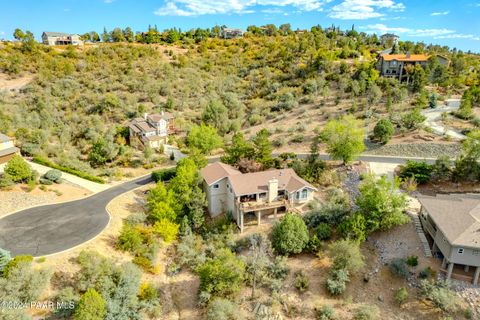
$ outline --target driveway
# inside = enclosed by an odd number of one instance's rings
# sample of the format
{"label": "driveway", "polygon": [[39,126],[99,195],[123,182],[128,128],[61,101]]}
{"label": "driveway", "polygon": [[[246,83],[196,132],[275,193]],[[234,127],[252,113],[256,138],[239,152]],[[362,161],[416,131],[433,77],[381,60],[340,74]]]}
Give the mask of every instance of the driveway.
{"label": "driveway", "polygon": [[0,219],[0,247],[10,251],[12,255],[26,254],[38,257],[55,253],[75,247],[95,237],[108,225],[110,217],[106,210],[107,204],[117,196],[151,182],[150,176],[138,178],[101,192],[84,199],[68,202],[31,208],[10,215]]}
{"label": "driveway", "polygon": [[459,132],[452,129],[445,128],[441,122],[441,118],[443,113],[451,114],[459,110],[460,104],[460,99],[449,99],[448,104],[434,108],[422,110],[422,114],[426,117],[425,124],[426,126],[430,127],[433,132],[438,135],[447,135],[455,139],[463,140],[467,137]]}

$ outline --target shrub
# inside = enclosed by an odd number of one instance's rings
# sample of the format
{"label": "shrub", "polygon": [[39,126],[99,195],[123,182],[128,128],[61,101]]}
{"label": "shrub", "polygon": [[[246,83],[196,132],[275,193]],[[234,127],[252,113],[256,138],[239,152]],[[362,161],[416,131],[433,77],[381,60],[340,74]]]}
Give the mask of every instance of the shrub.
{"label": "shrub", "polygon": [[395,130],[391,122],[387,119],[382,119],[377,122],[377,123],[374,128],[373,137],[382,143],[387,143],[391,138],[395,131]]}
{"label": "shrub", "polygon": [[245,267],[245,263],[236,257],[232,252],[227,249],[222,249],[217,252],[217,256],[201,265],[197,268],[197,272],[200,278],[200,291],[204,291],[207,292],[213,296],[223,297],[234,293],[239,290],[244,278]]}
{"label": "shrub", "polygon": [[167,219],[160,219],[159,221],[155,222],[153,229],[155,233],[161,236],[166,243],[169,243],[176,239],[179,231],[179,224],[172,222]]}
{"label": "shrub", "polygon": [[16,256],[7,263],[3,268],[3,276],[7,278],[9,277],[10,270],[16,268],[19,264],[24,263],[30,263],[33,261],[33,257],[30,255],[19,255],[17,256]]}
{"label": "shrub", "polygon": [[55,169],[47,171],[44,175],[43,178],[49,180],[58,184],[59,183],[61,183],[62,179],[61,180],[62,172],[56,169]]}
{"label": "shrub", "polygon": [[425,121],[426,117],[422,115],[419,108],[415,108],[415,109],[402,115],[401,119],[401,123],[404,128],[411,130],[416,129]]}
{"label": "shrub", "polygon": [[235,304],[227,299],[217,298],[212,301],[209,306],[207,313],[207,320],[241,320],[245,318],[239,307]]}
{"label": "shrub", "polygon": [[106,182],[104,180],[100,178],[78,170],[55,164],[52,162],[46,159],[42,158],[38,156],[34,156],[32,160],[33,162],[53,168],[79,177],[94,182],[102,184]]}
{"label": "shrub", "polygon": [[14,183],[11,177],[7,174],[4,174],[0,176],[0,189],[4,189],[6,190],[11,188],[14,184]]}
{"label": "shrub", "polygon": [[315,233],[319,240],[326,240],[330,238],[332,234],[332,229],[328,224],[324,223],[320,223],[315,230]]}
{"label": "shrub", "polygon": [[321,246],[321,242],[318,238],[316,234],[313,234],[310,238],[306,248],[310,253],[317,253],[319,250]]}
{"label": "shrub", "polygon": [[422,279],[426,279],[434,275],[435,271],[430,267],[427,267],[419,272],[419,278]]}
{"label": "shrub", "polygon": [[164,169],[153,171],[151,175],[152,180],[157,183],[157,182],[162,181],[168,181],[174,177],[175,177],[176,173],[176,168],[167,168],[169,169]]}
{"label": "shrub", "polygon": [[309,236],[307,227],[301,217],[290,213],[287,213],[274,227],[272,233],[272,242],[275,250],[281,254],[287,255],[293,253],[300,253],[306,246],[309,240]]}
{"label": "shrub", "polygon": [[136,255],[132,261],[134,264],[140,267],[144,270],[147,271],[151,271],[151,270],[153,266],[151,260],[144,256],[140,255],[137,256]]}
{"label": "shrub", "polygon": [[364,259],[361,253],[359,245],[357,243],[347,240],[342,240],[332,243],[329,247],[329,256],[333,261],[333,265],[334,269],[346,269],[350,273],[356,272],[363,268],[364,264]]}
{"label": "shrub", "polygon": [[157,290],[151,283],[145,282],[141,284],[138,296],[141,301],[152,301],[158,298],[158,294]]}
{"label": "shrub", "polygon": [[54,182],[53,181],[42,177],[42,178],[39,179],[39,183],[43,185],[53,185]]}
{"label": "shrub", "polygon": [[406,288],[402,287],[395,292],[394,298],[396,302],[400,305],[402,305],[407,301],[408,297],[408,292]]}
{"label": "shrub", "polygon": [[464,317],[467,319],[473,319],[474,314],[472,308],[469,307],[464,310]]}
{"label": "shrub", "polygon": [[2,274],[3,270],[5,267],[12,259],[9,251],[0,248],[0,275]]}
{"label": "shrub", "polygon": [[450,290],[449,287],[448,282],[444,281],[439,281],[432,283],[427,280],[421,280],[420,285],[420,295],[428,300],[432,301],[434,305],[443,311],[448,312],[454,312],[458,310],[459,306],[459,298],[456,293]]}
{"label": "shrub", "polygon": [[408,265],[412,267],[418,266],[418,256],[408,256],[405,261],[407,265]]}
{"label": "shrub", "polygon": [[105,318],[106,312],[106,302],[98,292],[94,288],[89,288],[81,298],[76,308],[74,315],[74,319],[83,320],[101,320]]}
{"label": "shrub", "polygon": [[326,283],[326,287],[329,293],[333,295],[339,295],[343,293],[346,289],[346,283],[349,282],[349,274],[348,270],[344,269],[335,269],[330,272],[329,278],[328,276]]}
{"label": "shrub", "polygon": [[146,221],[147,217],[147,215],[143,212],[137,212],[129,215],[125,220],[126,223],[132,225],[142,224]]}
{"label": "shrub", "polygon": [[316,316],[317,320],[333,320],[337,319],[336,314],[335,316],[335,311],[333,307],[329,305],[324,305],[317,310],[316,311]]}
{"label": "shrub", "polygon": [[403,278],[407,278],[408,277],[410,273],[407,266],[406,261],[405,259],[401,258],[395,258],[390,262],[389,267],[390,271],[396,276]]}
{"label": "shrub", "polygon": [[118,238],[117,245],[121,250],[134,252],[139,248],[143,241],[142,235],[138,229],[134,226],[128,224],[124,224],[122,228],[121,232]]}
{"label": "shrub", "polygon": [[296,274],[294,283],[295,287],[298,291],[302,293],[309,289],[309,280],[307,276],[302,272],[300,272]]}
{"label": "shrub", "polygon": [[400,170],[399,177],[405,179],[410,177],[414,177],[414,178],[419,184],[423,184],[429,181],[433,171],[433,166],[428,164],[424,161],[419,162],[408,160],[405,166],[400,166]]}
{"label": "shrub", "polygon": [[354,316],[354,320],[373,320],[378,319],[380,312],[377,306],[373,305],[362,305],[355,310]]}
{"label": "shrub", "polygon": [[10,159],[6,165],[4,170],[5,174],[9,176],[13,182],[25,182],[31,177],[32,173],[32,169],[24,159],[20,155],[16,155],[11,159]]}

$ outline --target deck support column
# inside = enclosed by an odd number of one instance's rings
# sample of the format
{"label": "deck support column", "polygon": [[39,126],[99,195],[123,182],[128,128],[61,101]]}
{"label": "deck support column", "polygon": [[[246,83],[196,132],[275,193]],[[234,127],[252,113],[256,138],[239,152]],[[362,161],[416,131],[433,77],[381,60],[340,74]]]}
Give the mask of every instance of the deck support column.
{"label": "deck support column", "polygon": [[260,225],[261,223],[261,210],[260,210],[256,212],[257,216],[257,224]]}
{"label": "deck support column", "polygon": [[447,265],[447,261],[445,257],[444,257],[442,261],[441,268],[444,269],[445,269]]}
{"label": "deck support column", "polygon": [[464,272],[469,272],[469,265],[465,265],[464,268]]}
{"label": "deck support column", "polygon": [[240,232],[243,233],[244,225],[244,216],[243,211],[240,211]]}
{"label": "deck support column", "polygon": [[449,262],[448,266],[447,275],[447,280],[450,280],[453,270],[454,264],[453,262]]}
{"label": "deck support column", "polygon": [[277,217],[277,208],[274,208],[274,218],[276,221]]}
{"label": "deck support column", "polygon": [[473,284],[476,285],[478,285],[480,273],[480,266],[477,266],[476,269],[473,280]]}

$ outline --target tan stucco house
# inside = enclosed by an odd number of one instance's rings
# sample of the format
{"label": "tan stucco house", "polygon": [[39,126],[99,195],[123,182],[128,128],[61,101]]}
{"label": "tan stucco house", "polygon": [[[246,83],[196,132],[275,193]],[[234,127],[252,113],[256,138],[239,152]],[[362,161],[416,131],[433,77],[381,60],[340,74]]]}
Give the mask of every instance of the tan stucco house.
{"label": "tan stucco house", "polygon": [[418,197],[422,207],[420,216],[423,228],[426,232],[433,240],[432,253],[443,256],[442,268],[447,270],[447,279],[450,279],[455,265],[459,265],[463,266],[465,272],[469,272],[470,268],[474,268],[473,283],[478,286],[480,271],[480,195],[476,194],[449,194],[447,195],[427,196],[422,195]]}
{"label": "tan stucco house", "polygon": [[0,133],[0,164],[2,164],[7,162],[20,150],[14,146],[14,139]]}
{"label": "tan stucco house", "polygon": [[43,44],[48,45],[83,45],[84,42],[81,40],[79,35],[77,34],[70,34],[59,32],[43,32],[42,35],[42,40]]}
{"label": "tan stucco house", "polygon": [[268,214],[272,213],[276,216],[278,210],[286,210],[309,201],[313,199],[313,194],[317,189],[301,178],[295,173],[293,169],[279,169],[250,173],[242,173],[233,167],[229,165],[219,162],[215,162],[202,169],[201,173],[203,180],[203,188],[207,196],[209,213],[213,217],[223,213],[230,212],[242,232],[244,228],[244,215],[251,213],[256,216],[260,225],[262,214]]}
{"label": "tan stucco house", "polygon": [[145,113],[143,118],[135,118],[129,125],[130,144],[135,145],[139,142],[141,146],[145,147],[146,146],[156,149],[167,142],[168,135],[174,132],[173,120],[174,118],[171,113],[162,111],[160,114],[149,114]]}

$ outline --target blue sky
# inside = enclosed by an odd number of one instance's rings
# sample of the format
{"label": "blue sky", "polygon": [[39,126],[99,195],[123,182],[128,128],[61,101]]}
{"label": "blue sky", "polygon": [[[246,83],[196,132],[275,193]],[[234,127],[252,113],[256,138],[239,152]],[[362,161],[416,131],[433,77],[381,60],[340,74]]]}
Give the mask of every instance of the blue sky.
{"label": "blue sky", "polygon": [[277,24],[290,23],[293,28],[308,28],[319,23],[323,27],[333,24],[349,29],[354,24],[356,30],[380,34],[390,32],[398,34],[402,40],[424,41],[428,43],[444,44],[464,50],[480,51],[480,0],[223,0],[58,0],[0,0],[0,38],[12,39],[13,30],[17,27],[30,30],[39,38],[42,31],[57,31],[73,33],[82,33],[93,30],[100,33],[104,26],[109,30],[117,26],[122,27],[130,26],[134,31],[146,30],[149,24],[158,26],[161,30],[175,26],[184,30],[196,27],[211,27],[216,24],[244,28],[252,24],[261,25],[269,23]]}

